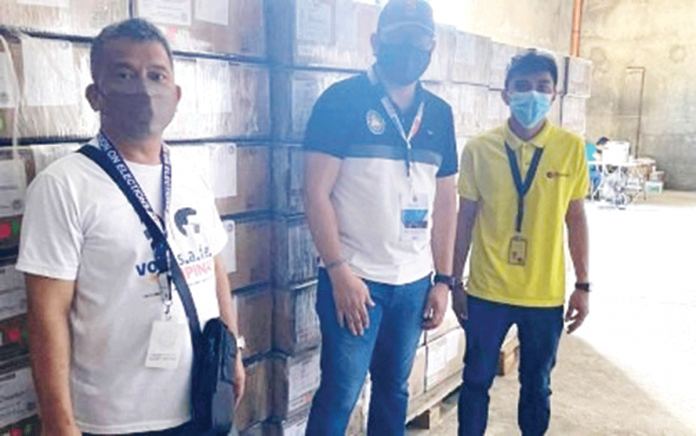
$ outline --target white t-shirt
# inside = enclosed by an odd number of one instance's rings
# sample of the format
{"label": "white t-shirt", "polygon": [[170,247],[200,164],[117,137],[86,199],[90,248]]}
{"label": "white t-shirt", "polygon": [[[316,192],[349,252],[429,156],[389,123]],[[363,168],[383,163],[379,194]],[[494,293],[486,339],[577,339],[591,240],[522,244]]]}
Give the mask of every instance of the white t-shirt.
{"label": "white t-shirt", "polygon": [[[133,208],[119,188],[101,168],[82,154],[74,153],[59,160],[40,173],[29,187],[17,269],[29,273],[53,278],[76,281],[76,292],[70,314],[72,348],[70,381],[75,413],[79,428],[84,432],[103,434],[133,433],[160,430],[181,425],[190,419],[190,381],[192,350],[185,312],[175,289],[172,317],[180,323],[184,336],[178,369],[172,370],[146,368],[145,362],[153,322],[162,319],[164,310],[154,266],[154,257],[143,225]],[[172,190],[170,212],[166,223],[168,239],[187,278],[202,327],[208,319],[219,316],[215,285],[214,256],[222,250],[228,239],[215,207],[212,192],[202,176],[187,169],[187,163],[172,155]],[[161,166],[128,164],[156,211],[161,210]]]}

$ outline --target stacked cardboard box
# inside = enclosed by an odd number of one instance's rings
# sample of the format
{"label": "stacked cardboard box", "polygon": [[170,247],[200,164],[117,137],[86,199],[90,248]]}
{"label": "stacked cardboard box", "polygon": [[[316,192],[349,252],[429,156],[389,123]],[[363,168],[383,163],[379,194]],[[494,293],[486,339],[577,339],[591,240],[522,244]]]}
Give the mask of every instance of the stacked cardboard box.
{"label": "stacked cardboard box", "polygon": [[579,58],[569,57],[567,60],[565,77],[567,94],[563,97],[561,113],[563,127],[579,135],[584,136],[586,129],[586,103],[591,93],[592,67],[591,61]]}

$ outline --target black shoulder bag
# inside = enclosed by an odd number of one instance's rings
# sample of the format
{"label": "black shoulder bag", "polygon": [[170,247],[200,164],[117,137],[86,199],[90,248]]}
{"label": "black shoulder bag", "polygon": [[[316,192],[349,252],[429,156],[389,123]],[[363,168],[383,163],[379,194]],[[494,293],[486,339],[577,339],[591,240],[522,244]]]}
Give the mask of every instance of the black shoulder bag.
{"label": "black shoulder bag", "polygon": [[194,353],[192,376],[192,387],[191,398],[194,423],[201,434],[209,435],[226,434],[232,429],[236,397],[234,388],[235,364],[237,345],[235,338],[220,318],[208,320],[202,333],[194,302],[182,271],[165,236],[126,184],[104,152],[91,145],[85,145],[78,150],[97,164],[110,176],[123,192],[146,227],[151,236],[153,249],[159,244],[165,244],[171,270],[171,278],[179,294],[187,316]]}

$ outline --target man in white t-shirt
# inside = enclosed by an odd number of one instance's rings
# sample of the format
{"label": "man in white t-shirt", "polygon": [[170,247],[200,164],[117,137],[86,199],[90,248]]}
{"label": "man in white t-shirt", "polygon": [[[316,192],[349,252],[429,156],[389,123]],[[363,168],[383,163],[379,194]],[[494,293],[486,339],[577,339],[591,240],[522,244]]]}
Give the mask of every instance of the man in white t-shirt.
{"label": "man in white t-shirt", "polygon": [[[176,289],[168,289],[161,278],[146,228],[118,186],[96,163],[76,152],[57,161],[37,176],[29,189],[17,268],[27,274],[29,338],[33,371],[45,436],[59,435],[104,434],[192,435],[190,396],[192,346],[185,313]],[[184,162],[169,154],[168,146],[162,144],[162,133],[174,115],[182,91],[174,82],[172,55],[166,39],[152,24],[135,18],[106,27],[96,39],[90,52],[93,83],[86,90],[87,99],[101,118],[101,133],[91,144],[98,147],[112,146],[117,150],[147,198],[153,212],[164,224],[168,240],[189,285],[202,326],[209,319],[220,315],[233,334],[237,333],[236,315],[225,268],[220,253],[227,241],[209,185]],[[235,388],[240,399],[245,378],[241,353],[237,353]],[[163,177],[171,169],[171,178]]]}

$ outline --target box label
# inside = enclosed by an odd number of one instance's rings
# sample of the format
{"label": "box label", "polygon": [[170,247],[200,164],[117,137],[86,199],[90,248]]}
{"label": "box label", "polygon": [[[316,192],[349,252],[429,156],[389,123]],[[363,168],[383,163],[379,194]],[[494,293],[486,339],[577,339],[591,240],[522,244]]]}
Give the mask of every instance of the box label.
{"label": "box label", "polygon": [[223,220],[223,225],[228,235],[228,241],[226,245],[223,249],[221,253],[228,273],[234,273],[237,271],[236,254],[236,225],[234,220]]}
{"label": "box label", "polygon": [[80,104],[81,91],[78,85],[77,72],[72,43],[65,41],[47,40],[25,37],[22,40],[22,52],[24,79],[24,94],[26,105],[35,107],[56,106],[71,106]]}
{"label": "box label", "polygon": [[212,186],[215,198],[219,198],[234,197],[238,195],[237,186],[237,148],[235,144],[209,144],[210,151]]}
{"label": "box label", "polygon": [[333,34],[331,25],[332,21],[332,9],[330,4],[325,1],[319,0],[297,0],[296,7],[296,40],[299,41],[328,46],[331,42]]}
{"label": "box label", "polygon": [[48,7],[67,8],[70,6],[70,0],[18,0],[17,3],[20,4],[29,5],[46,6]]}
{"label": "box label", "polygon": [[13,423],[29,417],[37,413],[37,400],[31,375],[30,368],[24,368],[16,371],[0,375],[0,427],[4,427]]}
{"label": "box label", "polygon": [[[0,161],[0,217],[4,217],[21,215],[24,210],[24,205],[27,183],[24,162],[21,160],[10,160],[6,161]],[[11,234],[6,234],[6,229],[0,229],[0,240],[10,236]]]}
{"label": "box label", "polygon": [[[178,26],[190,26],[192,22],[192,7],[191,0],[138,0],[138,13],[139,17],[151,20],[153,22]],[[207,2],[213,0],[204,0]]]}
{"label": "box label", "polygon": [[14,265],[0,267],[0,320],[2,320],[26,313],[27,307],[27,300],[23,274],[15,269]]}

